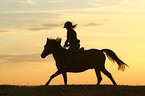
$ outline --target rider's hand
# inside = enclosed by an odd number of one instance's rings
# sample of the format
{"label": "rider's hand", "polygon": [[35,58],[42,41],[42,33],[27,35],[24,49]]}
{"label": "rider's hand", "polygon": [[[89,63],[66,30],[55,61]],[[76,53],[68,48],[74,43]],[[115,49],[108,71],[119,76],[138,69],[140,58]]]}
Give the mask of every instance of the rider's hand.
{"label": "rider's hand", "polygon": [[64,46],[65,47],[67,47],[66,43]]}
{"label": "rider's hand", "polygon": [[70,44],[65,44],[64,47],[68,47],[69,45]]}
{"label": "rider's hand", "polygon": [[66,47],[66,45],[63,46]]}

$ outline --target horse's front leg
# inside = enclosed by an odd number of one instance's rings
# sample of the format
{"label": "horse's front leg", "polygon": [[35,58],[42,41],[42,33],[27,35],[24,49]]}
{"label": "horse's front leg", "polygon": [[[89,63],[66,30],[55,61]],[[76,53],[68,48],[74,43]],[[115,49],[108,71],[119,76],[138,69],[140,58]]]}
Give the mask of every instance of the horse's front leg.
{"label": "horse's front leg", "polygon": [[60,71],[56,71],[50,78],[46,84],[44,85],[47,86],[49,84],[52,79],[62,73]]}
{"label": "horse's front leg", "polygon": [[65,85],[67,85],[67,73],[65,72],[62,73],[63,76]]}

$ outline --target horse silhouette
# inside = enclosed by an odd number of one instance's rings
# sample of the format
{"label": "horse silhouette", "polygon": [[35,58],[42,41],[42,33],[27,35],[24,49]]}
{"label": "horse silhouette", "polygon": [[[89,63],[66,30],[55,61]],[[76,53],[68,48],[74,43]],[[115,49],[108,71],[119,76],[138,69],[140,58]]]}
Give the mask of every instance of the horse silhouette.
{"label": "horse silhouette", "polygon": [[118,85],[117,84],[110,73],[106,70],[105,65],[105,58],[106,60],[105,54],[106,54],[108,58],[112,61],[117,63],[118,65],[118,70],[122,70],[124,71],[126,64],[121,60],[117,57],[117,56],[112,50],[108,49],[104,49],[100,50],[96,49],[91,49],[78,52],[74,53],[73,59],[73,63],[71,67],[68,67],[66,66],[65,53],[67,50],[60,45],[61,41],[61,39],[59,38],[55,39],[51,39],[47,38],[46,45],[45,44],[44,49],[41,55],[42,58],[45,58],[47,55],[52,54],[56,62],[56,66],[58,70],[53,74],[45,85],[46,87],[49,84],[52,79],[60,74],[62,74],[64,79],[64,84],[67,85],[67,72],[82,72],[88,69],[94,69],[96,73],[96,75],[98,79],[97,85],[99,85],[102,79],[100,71],[101,72],[102,72],[111,80],[114,85]]}

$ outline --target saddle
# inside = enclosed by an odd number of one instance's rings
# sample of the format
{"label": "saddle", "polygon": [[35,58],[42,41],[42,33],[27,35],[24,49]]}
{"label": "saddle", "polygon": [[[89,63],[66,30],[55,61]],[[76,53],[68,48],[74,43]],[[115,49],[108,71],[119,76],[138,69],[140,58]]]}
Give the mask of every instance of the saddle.
{"label": "saddle", "polygon": [[76,54],[74,53],[84,52],[84,47],[81,47],[81,48],[71,53],[73,53]]}
{"label": "saddle", "polygon": [[80,49],[70,53],[70,55],[67,55],[71,57],[66,57],[66,61],[69,61],[66,63],[71,63],[66,65],[74,66],[77,65],[77,64],[82,62],[83,56],[85,51],[83,47],[81,48]]}

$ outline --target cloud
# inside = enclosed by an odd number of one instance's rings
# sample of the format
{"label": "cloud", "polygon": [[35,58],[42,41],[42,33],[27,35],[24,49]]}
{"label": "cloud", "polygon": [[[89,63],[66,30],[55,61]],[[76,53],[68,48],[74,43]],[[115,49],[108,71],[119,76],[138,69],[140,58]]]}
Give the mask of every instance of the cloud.
{"label": "cloud", "polygon": [[133,4],[140,4],[140,2],[144,3],[144,1],[142,0],[139,1],[139,0],[138,1],[134,0],[91,0],[87,2],[88,4],[93,6],[98,7],[111,6],[123,6],[125,5],[129,6]]}
{"label": "cloud", "polygon": [[45,61],[49,62],[52,62],[52,58],[51,57],[47,57],[50,59],[48,60],[46,59],[42,60],[40,56],[41,54],[36,53],[34,54],[0,54],[0,62],[1,64],[6,63],[18,63],[31,62],[47,62]]}
{"label": "cloud", "polygon": [[33,25],[28,27],[30,27],[29,30],[35,31],[48,30],[52,29],[53,28],[62,26],[62,24],[43,24],[41,25]]}
{"label": "cloud", "polygon": [[90,27],[95,26],[99,26],[104,24],[91,23],[88,24],[84,24],[83,26]]}
{"label": "cloud", "polygon": [[33,5],[35,3],[31,0],[14,0],[10,2],[16,2],[28,4]]}
{"label": "cloud", "polygon": [[48,3],[60,3],[65,1],[59,0],[60,1],[56,0],[49,0]]}
{"label": "cloud", "polygon": [[[48,30],[52,29],[53,28],[60,27],[64,26],[61,24],[44,24],[40,25],[33,25],[29,26],[29,29],[27,30],[35,31]],[[93,26],[99,26],[104,24],[91,23],[88,24],[83,24],[82,26],[90,27]]]}
{"label": "cloud", "polygon": [[93,6],[99,7],[104,6],[116,6],[120,5],[122,1],[123,1],[125,0],[119,1],[121,0],[94,0],[90,1],[87,3]]}
{"label": "cloud", "polygon": [[0,30],[0,33],[4,33],[9,32],[9,30]]}
{"label": "cloud", "polygon": [[33,3],[32,0],[26,0],[27,3],[31,5],[35,4]]}

